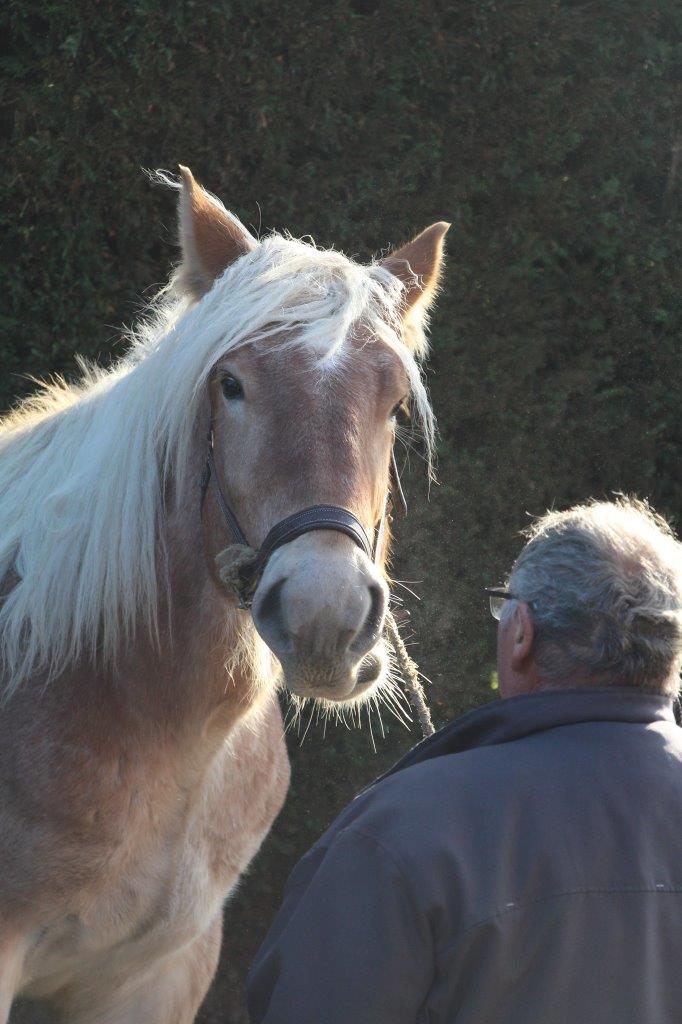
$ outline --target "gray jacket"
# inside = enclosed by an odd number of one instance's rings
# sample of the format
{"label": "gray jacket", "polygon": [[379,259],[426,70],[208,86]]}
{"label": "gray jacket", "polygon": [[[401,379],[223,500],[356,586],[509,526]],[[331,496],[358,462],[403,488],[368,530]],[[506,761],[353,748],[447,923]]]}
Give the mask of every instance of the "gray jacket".
{"label": "gray jacket", "polygon": [[464,716],[417,747],[385,777],[354,800],[294,870],[286,888],[283,905],[249,975],[249,1006],[253,1024],[602,1024],[679,1024],[682,1018],[682,736],[668,699],[621,688],[546,692],[494,703]]}

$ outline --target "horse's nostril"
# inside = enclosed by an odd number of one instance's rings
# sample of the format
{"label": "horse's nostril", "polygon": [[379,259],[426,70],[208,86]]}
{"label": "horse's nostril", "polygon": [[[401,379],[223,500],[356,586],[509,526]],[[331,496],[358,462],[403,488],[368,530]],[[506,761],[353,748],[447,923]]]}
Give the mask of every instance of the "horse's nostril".
{"label": "horse's nostril", "polygon": [[284,577],[272,584],[254,609],[254,620],[258,630],[272,649],[279,650],[287,647],[290,641],[285,627],[282,603],[282,590],[286,581]]}
{"label": "horse's nostril", "polygon": [[383,665],[382,659],[375,653],[371,651],[361,661],[357,674],[356,685],[360,685],[364,686],[375,681],[381,673]]}
{"label": "horse's nostril", "polygon": [[387,601],[387,588],[372,566],[359,567],[348,560],[346,551],[326,553],[323,561],[308,554],[308,558],[295,557],[294,540],[289,550],[279,554],[275,570],[281,576],[271,583],[267,572],[263,575],[252,606],[254,624],[261,637],[279,659],[286,675],[293,678],[298,670],[320,680],[340,674],[346,680],[355,675],[360,661],[376,646],[380,638]]}
{"label": "horse's nostril", "polygon": [[376,584],[370,584],[368,588],[370,595],[370,607],[364,622],[355,637],[349,648],[354,652],[364,652],[372,647],[378,640],[385,612],[386,598],[384,589]]}

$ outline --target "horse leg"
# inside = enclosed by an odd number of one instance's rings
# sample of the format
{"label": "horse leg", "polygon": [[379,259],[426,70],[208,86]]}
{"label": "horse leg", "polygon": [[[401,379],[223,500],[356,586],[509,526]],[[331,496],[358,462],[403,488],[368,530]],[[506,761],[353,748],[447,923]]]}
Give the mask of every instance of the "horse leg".
{"label": "horse leg", "polygon": [[90,987],[72,993],[62,1007],[66,1024],[192,1024],[211,983],[217,967],[221,945],[222,915],[219,914],[207,931],[177,952],[169,955],[137,976],[130,977],[121,985],[113,985],[102,991],[93,991]]}

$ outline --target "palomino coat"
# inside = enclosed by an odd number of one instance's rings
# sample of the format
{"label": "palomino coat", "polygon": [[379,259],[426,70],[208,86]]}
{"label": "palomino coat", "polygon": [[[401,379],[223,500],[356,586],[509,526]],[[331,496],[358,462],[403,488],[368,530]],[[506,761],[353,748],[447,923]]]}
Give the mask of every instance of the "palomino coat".
{"label": "palomino coat", "polygon": [[358,797],[300,862],[289,880],[282,908],[251,971],[248,1002],[254,1024],[582,1024],[673,1024],[682,1020],[682,737],[669,700],[627,688],[546,692],[501,701],[465,715],[417,747],[385,777]]}

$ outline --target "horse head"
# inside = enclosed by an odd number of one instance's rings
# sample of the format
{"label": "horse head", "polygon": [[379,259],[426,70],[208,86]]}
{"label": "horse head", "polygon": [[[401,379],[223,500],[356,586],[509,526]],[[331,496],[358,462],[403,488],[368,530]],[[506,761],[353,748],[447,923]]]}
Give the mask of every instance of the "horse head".
{"label": "horse head", "polygon": [[[387,496],[391,490],[390,471],[398,414],[413,403],[430,439],[434,428],[417,361],[424,353],[423,319],[437,289],[446,223],[437,223],[381,262],[365,268],[337,253],[277,235],[260,241],[196,182],[188,169],[181,167],[180,230],[183,258],[176,279],[207,318],[224,318],[226,346],[206,377],[207,408],[199,430],[208,425],[209,463],[201,501],[206,559],[215,583],[225,591],[225,574],[217,571],[223,549],[258,551],[275,526],[306,509],[304,520],[318,510],[318,520],[261,559],[248,603],[256,630],[280,662],[287,687],[297,696],[347,702],[369,694],[387,674],[387,661],[382,635],[388,597],[386,566],[388,551]],[[335,510],[337,522],[319,521],[319,510]]]}

